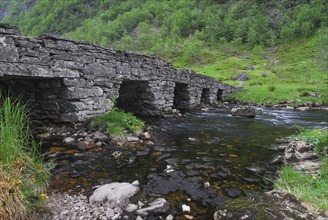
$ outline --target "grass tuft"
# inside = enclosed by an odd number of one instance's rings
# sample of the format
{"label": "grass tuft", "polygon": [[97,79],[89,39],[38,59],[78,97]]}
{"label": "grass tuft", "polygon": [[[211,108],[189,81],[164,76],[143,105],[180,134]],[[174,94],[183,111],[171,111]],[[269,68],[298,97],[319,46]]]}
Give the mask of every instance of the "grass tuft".
{"label": "grass tuft", "polygon": [[324,210],[328,210],[328,176],[327,172],[328,164],[328,158],[324,158],[321,162],[322,163],[321,168],[321,175],[317,176],[313,174],[311,175],[306,175],[298,171],[293,170],[291,167],[284,167],[281,171],[279,179],[275,183],[275,188],[282,191],[288,192],[294,195],[304,201]]}
{"label": "grass tuft", "polygon": [[31,211],[40,205],[44,200],[39,196],[45,192],[49,177],[48,169],[44,163],[43,163],[38,151],[39,146],[33,139],[29,128],[30,122],[28,118],[28,110],[27,106],[22,104],[18,101],[14,102],[7,97],[0,102],[0,196],[1,200],[0,207],[1,219],[26,219],[30,211]]}
{"label": "grass tuft", "polygon": [[144,126],[144,122],[133,115],[132,113],[128,112],[127,113],[118,109],[114,107],[110,112],[106,113],[107,114],[100,115],[92,119],[91,124],[92,126],[101,127],[107,127],[108,133],[113,136],[124,137],[125,135],[125,131],[127,130],[134,133],[139,130],[142,130]]}
{"label": "grass tuft", "polygon": [[324,210],[328,210],[328,157],[324,155],[323,151],[326,146],[328,146],[328,129],[314,129],[310,130],[300,129],[300,133],[296,136],[292,136],[289,138],[294,140],[305,141],[314,144],[316,152],[322,155],[321,160],[320,175],[316,176],[315,174],[307,175],[301,172],[295,170],[287,166],[282,168],[279,178],[275,182],[275,187],[276,189],[288,192],[294,195],[304,201]]}

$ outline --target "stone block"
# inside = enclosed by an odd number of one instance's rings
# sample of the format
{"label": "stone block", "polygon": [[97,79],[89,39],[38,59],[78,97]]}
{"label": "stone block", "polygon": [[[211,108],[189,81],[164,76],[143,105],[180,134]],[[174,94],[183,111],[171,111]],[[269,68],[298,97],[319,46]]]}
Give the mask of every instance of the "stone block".
{"label": "stone block", "polygon": [[60,112],[63,113],[69,113],[81,111],[86,109],[87,108],[85,103],[83,102],[66,102],[62,104],[61,103],[61,107]]}
{"label": "stone block", "polygon": [[87,88],[80,88],[72,87],[68,87],[66,88],[58,89],[54,90],[54,93],[60,98],[68,100],[73,99],[83,99],[91,97],[98,97],[103,95],[103,89],[99,88],[101,87]]}
{"label": "stone block", "polygon": [[53,77],[60,78],[79,78],[80,76],[80,72],[76,70],[72,70],[65,68],[61,68],[57,67],[57,68],[52,69],[53,73]]}
{"label": "stone block", "polygon": [[19,54],[17,49],[12,38],[9,38],[5,36],[1,36],[3,37],[0,37],[0,52],[1,50],[0,57],[0,61],[7,62],[18,62],[19,60]]}
{"label": "stone block", "polygon": [[43,110],[56,111],[60,110],[59,109],[59,107],[58,102],[50,101],[42,101],[41,100],[40,105]]}

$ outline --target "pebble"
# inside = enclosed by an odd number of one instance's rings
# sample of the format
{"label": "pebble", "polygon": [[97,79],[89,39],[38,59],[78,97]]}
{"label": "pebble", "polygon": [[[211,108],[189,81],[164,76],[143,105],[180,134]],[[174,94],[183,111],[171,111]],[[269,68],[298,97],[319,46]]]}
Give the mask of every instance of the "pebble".
{"label": "pebble", "polygon": [[183,216],[185,219],[192,220],[194,219],[194,217],[190,215],[186,214],[183,215]]}
{"label": "pebble", "polygon": [[185,212],[190,212],[191,210],[190,206],[183,204],[182,207],[182,211]]}
{"label": "pebble", "polygon": [[132,204],[128,204],[126,208],[125,209],[126,212],[133,212],[138,209],[138,205]]}

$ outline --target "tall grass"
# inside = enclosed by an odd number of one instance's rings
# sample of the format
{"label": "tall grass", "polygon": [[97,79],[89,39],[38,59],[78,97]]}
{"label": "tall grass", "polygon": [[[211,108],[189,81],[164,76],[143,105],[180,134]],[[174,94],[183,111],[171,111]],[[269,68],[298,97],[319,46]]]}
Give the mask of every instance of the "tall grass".
{"label": "tall grass", "polygon": [[49,177],[48,169],[42,161],[38,151],[39,146],[33,139],[30,128],[30,122],[28,116],[28,109],[26,105],[22,104],[18,101],[13,101],[9,98],[0,99],[0,219],[22,219],[27,218],[28,214],[42,202],[45,196],[44,192],[46,188]]}
{"label": "tall grass", "polygon": [[274,185],[276,189],[290,193],[301,199],[303,201],[311,204],[316,207],[321,209],[328,210],[328,176],[327,172],[328,164],[328,159],[327,157],[321,160],[321,175],[317,176],[313,174],[311,175],[306,175],[289,167],[285,167],[281,170],[279,179],[276,180]]}
{"label": "tall grass", "polygon": [[292,168],[287,166],[282,168],[279,178],[275,182],[275,187],[276,189],[288,192],[294,195],[304,201],[324,210],[328,210],[328,157],[324,154],[324,149],[328,144],[328,132],[327,128],[323,129],[307,129],[299,128],[301,132],[297,135],[289,137],[292,140],[305,141],[314,144],[315,148],[314,149],[320,156],[321,163],[320,170],[321,170],[320,175],[310,174],[312,175],[307,175],[301,172],[297,171]]}

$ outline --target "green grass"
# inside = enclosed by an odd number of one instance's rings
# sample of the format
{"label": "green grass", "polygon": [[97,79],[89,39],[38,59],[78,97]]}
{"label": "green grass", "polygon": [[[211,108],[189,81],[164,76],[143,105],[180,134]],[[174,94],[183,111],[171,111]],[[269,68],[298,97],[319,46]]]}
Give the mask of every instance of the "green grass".
{"label": "green grass", "polygon": [[127,113],[116,108],[113,108],[111,111],[105,114],[94,117],[91,122],[92,126],[101,127],[107,127],[108,133],[113,136],[123,137],[125,136],[125,132],[126,130],[134,133],[135,132],[139,130],[142,130],[144,126],[144,122],[136,117],[131,113],[129,112]]}
{"label": "green grass", "polygon": [[[244,91],[234,94],[232,98],[234,99],[263,104],[269,103],[274,104],[282,102],[288,102],[295,106],[304,105],[308,102],[314,102],[320,104],[328,105],[328,77],[327,56],[328,50],[326,45],[328,45],[327,30],[323,29],[309,39],[299,39],[292,42],[286,43],[278,47],[274,51],[260,47],[256,47],[250,50],[244,45],[240,45],[236,46],[230,43],[225,42],[215,48],[203,48],[200,53],[201,61],[193,64],[187,64],[178,59],[175,61],[174,66],[178,68],[190,68],[202,74],[210,76],[236,86],[241,82],[233,81],[230,79],[240,72],[244,72],[248,74],[251,79],[245,83]],[[254,70],[246,70],[249,65],[254,65]],[[273,60],[278,61],[274,64],[268,60],[268,56],[272,62]],[[275,89],[269,89],[274,87]]]}
{"label": "green grass", "polygon": [[279,179],[275,183],[275,188],[279,190],[288,192],[294,195],[299,198],[303,201],[321,209],[328,210],[328,165],[328,158],[326,157],[320,162],[322,163],[321,168],[321,175],[317,176],[313,175],[306,175],[300,172],[296,171],[289,167],[284,167],[281,171]]}
{"label": "green grass", "polygon": [[297,135],[289,137],[292,140],[306,141],[315,145],[315,151],[321,155],[321,175],[317,176],[313,175],[306,175],[303,173],[294,170],[290,167],[283,167],[280,173],[279,179],[275,180],[275,187],[276,189],[288,192],[294,195],[302,200],[315,206],[322,209],[328,210],[328,157],[323,153],[323,149],[328,145],[328,129],[314,129],[310,130],[300,129],[300,133]]}
{"label": "green grass", "polygon": [[328,147],[328,129],[306,129],[300,128],[300,132],[298,135],[294,136],[291,137],[291,139],[303,141],[314,144],[315,146],[315,150],[318,154],[322,154],[325,147]]}
{"label": "green grass", "polygon": [[46,196],[44,193],[49,179],[48,167],[43,163],[38,150],[39,145],[33,140],[29,126],[28,111],[26,105],[21,104],[19,101],[13,102],[8,98],[0,100],[0,196],[1,200],[0,209],[1,216],[5,219],[19,219],[26,218],[30,211],[37,208],[43,201]]}

